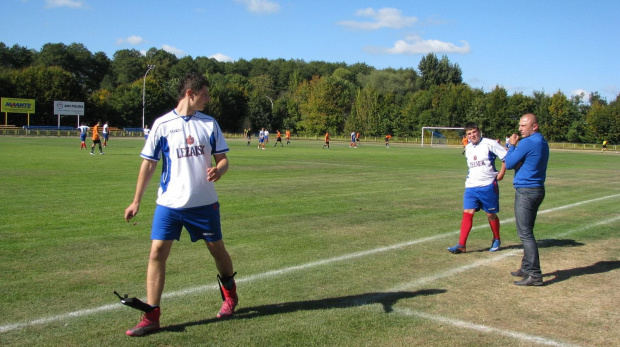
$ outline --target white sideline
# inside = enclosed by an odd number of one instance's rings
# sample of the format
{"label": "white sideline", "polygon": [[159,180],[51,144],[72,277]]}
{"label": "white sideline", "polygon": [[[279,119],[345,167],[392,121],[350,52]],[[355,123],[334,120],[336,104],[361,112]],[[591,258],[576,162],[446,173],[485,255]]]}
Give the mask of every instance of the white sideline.
{"label": "white sideline", "polygon": [[[403,248],[417,244],[431,241],[455,234],[460,231],[454,231],[433,236],[392,245],[373,249],[366,251],[347,254],[340,256],[276,270],[266,272],[246,277],[239,278],[237,282],[242,283],[255,281],[265,278],[272,277],[327,264],[366,256],[391,250]],[[0,333],[6,332],[31,326],[51,323],[74,317],[78,317],[121,308],[122,304],[118,303],[100,306],[95,308],[82,310],[21,322],[0,326]],[[164,298],[176,297],[204,291],[210,289],[217,289],[217,285],[203,285],[164,294]],[[612,198],[620,197],[620,193],[607,196],[540,211],[539,214],[549,213],[590,203],[604,200]],[[470,265],[460,268],[447,271],[453,273],[463,271],[480,265]],[[619,219],[619,217],[594,224],[598,225],[612,222]],[[503,223],[513,222],[514,218],[503,220]],[[471,228],[474,229],[485,227],[487,225],[482,225]],[[446,276],[438,274],[435,280]],[[515,252],[509,252],[506,256],[513,254]],[[504,254],[497,257],[503,259]],[[427,278],[427,282],[433,279]]]}
{"label": "white sideline", "polygon": [[[538,336],[530,335],[513,331],[495,328],[475,323],[450,318],[408,309],[393,308],[393,313],[409,316],[414,316],[453,326],[460,328],[473,330],[485,333],[493,333],[529,342],[547,345],[567,347],[579,345],[569,344]],[[482,259],[470,264],[465,265],[440,273],[422,278],[409,283],[400,285],[389,290],[389,292],[394,292],[410,290],[440,279],[452,276],[465,271],[502,260],[508,257],[514,256],[522,253],[522,250],[514,250],[510,252],[503,252],[491,258]],[[620,220],[620,216],[616,216],[605,220],[578,228],[569,230],[556,235],[555,237],[564,237],[575,232],[589,229],[595,227],[616,222]]]}
{"label": "white sideline", "polygon": [[468,322],[444,317],[413,310],[406,309],[394,308],[392,312],[407,316],[413,316],[461,328],[469,329],[488,334],[492,334],[491,333],[508,337],[528,343],[534,343],[544,345],[564,347],[575,347],[580,345],[569,344],[541,337],[508,330],[499,329],[483,325]]}

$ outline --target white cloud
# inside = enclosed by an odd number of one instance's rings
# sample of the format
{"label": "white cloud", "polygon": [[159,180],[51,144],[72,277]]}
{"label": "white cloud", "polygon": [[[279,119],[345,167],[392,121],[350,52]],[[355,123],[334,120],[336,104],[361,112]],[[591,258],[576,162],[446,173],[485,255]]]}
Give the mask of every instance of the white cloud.
{"label": "white cloud", "polygon": [[435,40],[424,40],[418,36],[410,36],[403,40],[397,40],[392,48],[380,47],[366,47],[365,50],[370,53],[381,54],[409,54],[413,55],[417,54],[438,53],[454,53],[465,54],[470,52],[470,47],[468,41],[461,41],[462,46],[458,46],[452,43]]}
{"label": "white cloud", "polygon": [[280,5],[275,2],[267,0],[234,0],[238,3],[244,4],[248,11],[256,13],[277,13],[280,9]]}
{"label": "white cloud", "polygon": [[84,0],[45,0],[46,6],[46,8],[64,7],[75,8],[87,8],[86,4]]}
{"label": "white cloud", "polygon": [[370,8],[369,8],[356,11],[356,16],[363,17],[369,17],[374,20],[361,22],[355,21],[341,21],[337,24],[350,29],[365,30],[375,30],[385,28],[401,29],[407,27],[411,27],[418,19],[415,17],[405,17],[400,10],[393,8],[384,8],[377,10]]}
{"label": "white cloud", "polygon": [[186,55],[186,54],[184,51],[172,46],[164,44],[163,46],[162,44],[162,49],[167,52],[173,54],[178,57],[182,57]]}
{"label": "white cloud", "polygon": [[590,94],[591,93],[583,89],[575,89],[577,90],[572,90],[570,94],[572,96],[578,96],[583,94],[584,98],[585,101],[589,100]]}
{"label": "white cloud", "polygon": [[234,60],[234,59],[224,54],[220,53],[216,53],[216,54],[209,56],[209,58],[212,58],[220,62],[233,62]]}
{"label": "white cloud", "polygon": [[132,35],[126,38],[121,38],[117,39],[116,44],[117,45],[129,44],[130,45],[137,45],[147,42],[142,37],[134,35]]}

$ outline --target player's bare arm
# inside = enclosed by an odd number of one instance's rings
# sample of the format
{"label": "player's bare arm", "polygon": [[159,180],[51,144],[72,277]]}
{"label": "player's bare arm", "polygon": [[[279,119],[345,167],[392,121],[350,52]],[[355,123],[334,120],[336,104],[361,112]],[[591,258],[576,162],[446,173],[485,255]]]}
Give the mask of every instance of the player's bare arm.
{"label": "player's bare arm", "polygon": [[496,177],[497,182],[498,181],[501,181],[503,178],[505,174],[506,170],[506,166],[504,161],[502,161],[502,164],[500,169]]}
{"label": "player's bare arm", "polygon": [[143,195],[150,181],[157,166],[157,161],[150,160],[144,159],[141,165],[139,173],[133,202],[126,208],[125,213],[125,220],[128,222],[139,213],[139,206]]}
{"label": "player's bare arm", "polygon": [[215,158],[216,165],[207,169],[207,180],[212,182],[216,182],[227,172],[229,164],[226,154],[222,153],[223,154],[218,154],[214,155],[214,160]]}

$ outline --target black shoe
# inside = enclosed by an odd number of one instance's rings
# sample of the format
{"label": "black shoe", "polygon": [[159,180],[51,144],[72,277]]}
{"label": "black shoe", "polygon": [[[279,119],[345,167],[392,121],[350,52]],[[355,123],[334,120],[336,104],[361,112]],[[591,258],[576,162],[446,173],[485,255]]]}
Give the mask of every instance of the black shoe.
{"label": "black shoe", "polygon": [[534,277],[530,275],[527,276],[520,281],[515,281],[514,284],[520,286],[541,286],[544,284],[542,278],[543,277]]}
{"label": "black shoe", "polygon": [[519,270],[512,272],[510,272],[511,275],[515,277],[525,277],[529,275],[528,273],[524,272],[520,269]]}

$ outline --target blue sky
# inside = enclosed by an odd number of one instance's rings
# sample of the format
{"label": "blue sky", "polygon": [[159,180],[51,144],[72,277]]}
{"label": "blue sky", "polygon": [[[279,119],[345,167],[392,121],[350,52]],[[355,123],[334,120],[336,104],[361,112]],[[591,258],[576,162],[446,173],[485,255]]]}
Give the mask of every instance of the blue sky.
{"label": "blue sky", "polygon": [[580,93],[598,92],[610,102],[620,93],[620,37],[618,27],[620,15],[620,1],[612,0],[585,1],[571,0],[468,0],[403,1],[246,0],[0,0],[0,41],[9,46],[16,44],[38,50],[46,43],[82,43],[92,52],[104,51],[110,58],[119,49],[134,49],[145,51],[152,47],[166,50],[180,57],[187,55],[213,57],[222,61],[253,58],[318,60],[351,64],[362,62],[377,68],[417,68],[421,58],[431,51],[440,57],[444,55],[462,68],[464,81],[471,86],[488,92],[498,85],[507,89],[510,94],[520,92],[529,96],[534,91],[542,91],[551,95],[560,90],[568,96]]}

